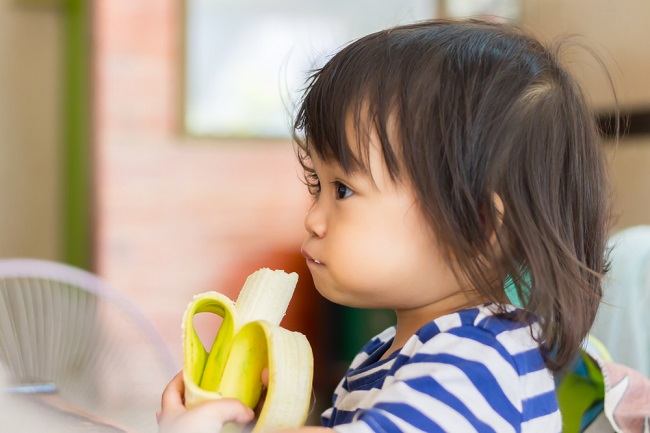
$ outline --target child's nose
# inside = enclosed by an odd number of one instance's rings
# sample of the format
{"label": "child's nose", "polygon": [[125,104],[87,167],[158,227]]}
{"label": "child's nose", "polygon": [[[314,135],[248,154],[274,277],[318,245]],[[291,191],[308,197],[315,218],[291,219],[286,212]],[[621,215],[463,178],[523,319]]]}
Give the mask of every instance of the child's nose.
{"label": "child's nose", "polygon": [[326,220],[324,212],[321,205],[320,207],[317,201],[313,205],[307,211],[304,221],[305,228],[310,235],[320,238],[324,237],[326,232]]}

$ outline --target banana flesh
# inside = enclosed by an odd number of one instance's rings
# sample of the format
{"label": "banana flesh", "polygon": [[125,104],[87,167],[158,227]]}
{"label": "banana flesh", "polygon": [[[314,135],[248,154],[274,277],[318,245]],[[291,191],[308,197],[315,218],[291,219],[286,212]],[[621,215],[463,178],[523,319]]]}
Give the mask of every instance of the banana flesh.
{"label": "banana flesh", "polygon": [[[195,296],[187,308],[183,318],[183,333],[185,400],[186,406],[191,407],[203,401],[226,397],[238,398],[249,407],[255,408],[259,401],[263,386],[261,379],[262,370],[268,367],[269,379],[265,399],[252,433],[257,433],[279,429],[298,427],[304,424],[308,413],[313,379],[313,356],[309,343],[303,334],[286,330],[279,326],[293,294],[298,277],[296,273],[289,274],[264,268],[257,271],[248,277],[235,303],[225,295],[215,292],[207,292]],[[193,326],[193,316],[203,312],[209,312],[224,318],[210,350],[206,351]]]}

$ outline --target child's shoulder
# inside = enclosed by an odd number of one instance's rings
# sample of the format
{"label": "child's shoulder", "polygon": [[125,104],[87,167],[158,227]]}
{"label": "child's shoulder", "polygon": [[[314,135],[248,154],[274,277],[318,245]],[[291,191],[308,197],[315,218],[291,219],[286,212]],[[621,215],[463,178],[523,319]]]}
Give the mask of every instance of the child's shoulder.
{"label": "child's shoulder", "polygon": [[[485,304],[445,315],[432,320],[421,327],[396,354],[401,358],[398,364],[426,359],[427,354],[446,354],[458,357],[466,355],[487,362],[489,357],[480,358],[488,353],[493,353],[510,364],[519,375],[545,367],[538,340],[540,329],[537,322],[522,310],[510,305],[503,305],[501,309],[495,304]],[[351,369],[364,365],[383,353],[390,345],[396,333],[396,326],[391,326],[373,337],[364,345],[351,364]],[[515,316],[529,318],[526,320],[514,320]]]}
{"label": "child's shoulder", "polygon": [[[456,359],[463,362],[471,361],[484,364],[491,363],[501,364],[505,362],[520,376],[539,370],[546,370],[538,337],[540,330],[537,322],[522,310],[510,305],[504,305],[500,311],[496,304],[485,304],[472,308],[466,309],[434,319],[419,329],[403,350],[402,354],[414,361],[423,360],[432,355],[450,360]],[[527,320],[520,319],[527,316]]]}
{"label": "child's shoulder", "polygon": [[[465,431],[465,420],[481,419],[498,431],[521,430],[523,425],[543,426],[550,431],[558,431],[561,420],[558,408],[553,375],[545,366],[540,346],[534,337],[539,325],[533,320],[521,320],[529,314],[509,305],[500,310],[495,304],[485,304],[439,317],[423,325],[400,350],[382,359],[378,358],[390,345],[395,333],[394,326],[387,329],[370,340],[358,356],[357,365],[347,372],[335,394],[335,408],[346,408],[365,409],[364,419],[372,418],[372,408],[381,407],[382,411],[394,410],[397,416],[423,412],[441,426],[450,426],[449,431]],[[459,413],[468,416],[463,420],[458,418]]]}
{"label": "child's shoulder", "polygon": [[441,334],[465,335],[470,338],[472,337],[479,338],[482,334],[486,340],[494,339],[502,343],[508,344],[510,348],[516,351],[529,349],[539,346],[535,340],[540,331],[537,321],[531,316],[520,309],[511,305],[502,305],[500,309],[496,304],[485,304],[442,316],[427,323],[416,332],[419,341],[424,344]]}

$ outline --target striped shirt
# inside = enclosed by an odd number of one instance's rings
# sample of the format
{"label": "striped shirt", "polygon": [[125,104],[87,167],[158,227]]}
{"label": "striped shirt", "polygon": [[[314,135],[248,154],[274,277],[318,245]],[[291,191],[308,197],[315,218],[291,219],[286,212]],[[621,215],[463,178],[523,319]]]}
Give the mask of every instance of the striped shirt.
{"label": "striped shirt", "polygon": [[[545,366],[539,345],[530,334],[540,331],[536,323],[531,326],[495,316],[495,304],[486,304],[437,318],[420,328],[403,347],[384,359],[379,360],[391,345],[396,331],[394,326],[387,329],[368,342],[353,360],[350,367],[336,389],[333,398],[333,406],[322,413],[322,424],[341,433],[460,432],[534,432],[553,433],[561,431],[561,419],[556,397],[553,375]],[[508,311],[515,310],[514,306],[507,306]]]}

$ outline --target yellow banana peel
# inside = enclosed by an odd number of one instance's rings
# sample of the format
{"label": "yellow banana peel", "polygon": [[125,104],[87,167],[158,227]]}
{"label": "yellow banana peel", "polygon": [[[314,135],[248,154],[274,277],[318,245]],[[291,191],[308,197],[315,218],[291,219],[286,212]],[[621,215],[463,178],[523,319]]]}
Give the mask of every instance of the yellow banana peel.
{"label": "yellow banana peel", "polygon": [[[261,375],[264,368],[268,369],[269,377],[265,399],[252,433],[256,433],[302,426],[307,418],[311,396],[313,373],[313,356],[309,343],[303,334],[286,330],[278,326],[293,294],[298,277],[296,273],[289,274],[264,268],[257,271],[248,277],[235,303],[225,295],[215,292],[207,292],[195,296],[187,308],[183,318],[183,334],[185,398],[186,406],[191,407],[203,401],[227,397],[238,398],[251,409],[257,407],[263,388]],[[209,352],[204,347],[193,325],[194,315],[205,312],[212,313],[224,318]]]}

